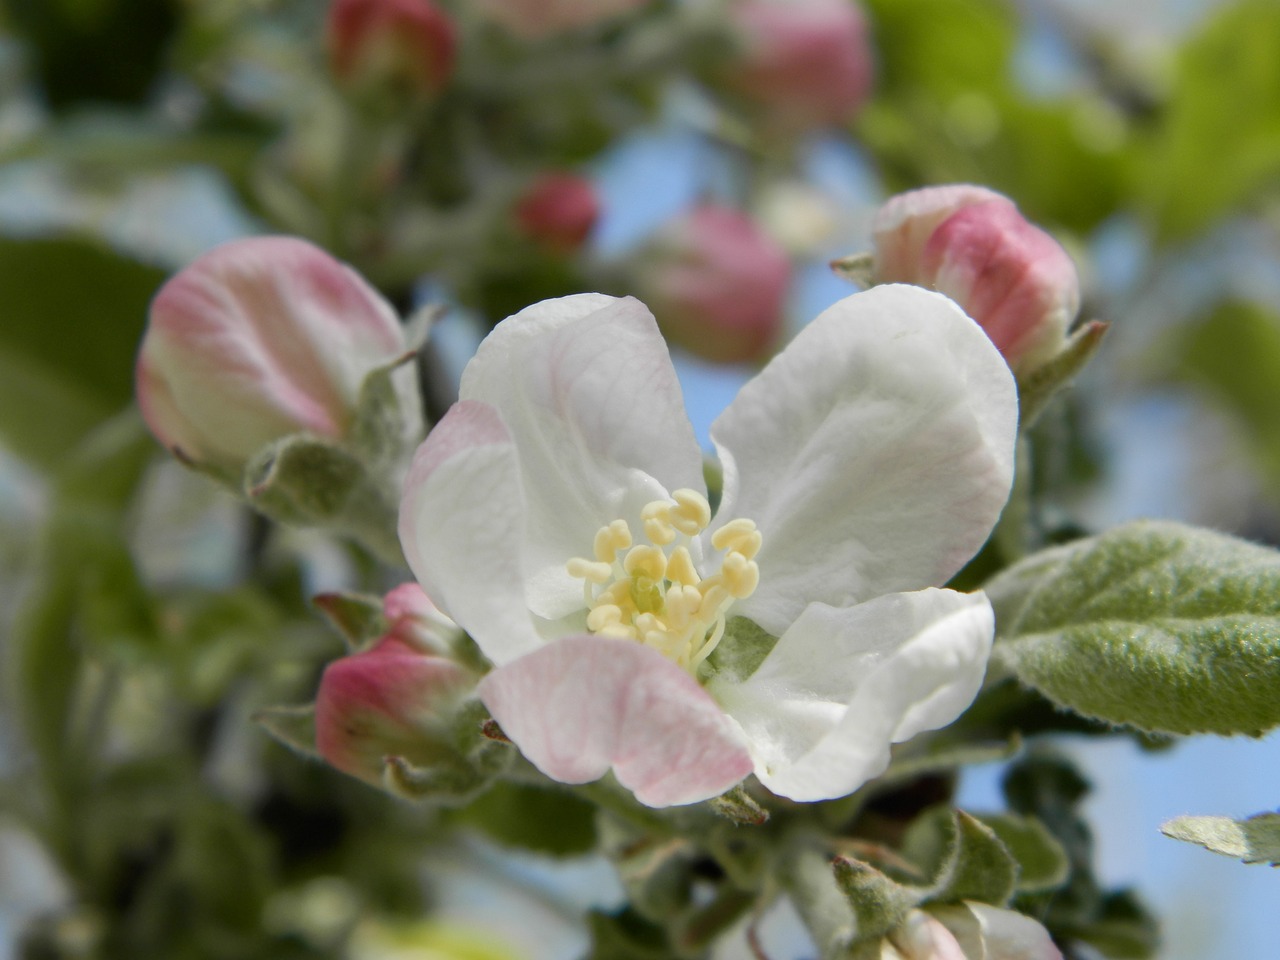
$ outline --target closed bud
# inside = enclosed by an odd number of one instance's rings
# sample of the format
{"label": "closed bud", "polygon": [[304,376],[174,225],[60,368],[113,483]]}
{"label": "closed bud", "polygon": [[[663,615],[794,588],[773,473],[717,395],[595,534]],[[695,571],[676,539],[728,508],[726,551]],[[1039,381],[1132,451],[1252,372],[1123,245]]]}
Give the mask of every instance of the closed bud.
{"label": "closed bud", "polygon": [[[352,431],[364,382],[371,373],[392,364],[407,352],[406,340],[393,308],[355,272],[310,243],[287,237],[261,237],[232,241],[206,253],[166,283],[154,299],[136,368],[137,399],[149,428],[164,446],[186,462],[236,476],[266,445],[295,433],[340,442]],[[411,394],[412,383],[405,380],[397,388]]]}
{"label": "closed bud", "polygon": [[527,40],[536,40],[567,31],[578,29],[611,19],[643,6],[652,0],[473,0],[478,13],[515,35]]}
{"label": "closed bud", "polygon": [[845,123],[867,99],[873,80],[873,61],[865,18],[853,0],[737,0],[728,9],[740,41],[740,56],[732,65],[729,85],[770,113],[776,126],[792,130]]}
{"label": "closed bud", "polygon": [[1062,955],[1042,925],[1021,913],[971,901],[964,901],[956,904],[932,905],[925,910],[913,910],[899,928],[883,941],[881,960],[1062,960]]}
{"label": "closed bud", "polygon": [[791,276],[790,262],[783,250],[748,217],[737,210],[706,203],[661,230],[640,258],[637,282],[642,297],[652,308],[668,340],[716,363],[760,360],[768,356],[780,333],[784,318],[784,303]]}
{"label": "closed bud", "polygon": [[514,210],[515,223],[521,233],[553,252],[569,255],[582,246],[596,223],[600,212],[599,198],[592,182],[582,177],[567,173],[548,173],[536,179],[519,199]]}
{"label": "closed bud", "polygon": [[1074,264],[1063,248],[1046,232],[1026,221],[1009,198],[980,187],[961,185],[920,189],[893,197],[879,210],[874,223],[874,280],[879,283],[905,282],[927,287],[949,296],[982,326],[1021,379],[1054,358],[1065,347],[1068,330],[1079,309],[1079,284]]}
{"label": "closed bud", "polygon": [[327,17],[326,36],[331,68],[335,77],[348,88],[381,96],[388,94],[410,100],[433,96],[443,88],[452,76],[456,57],[456,29],[451,18],[429,0],[333,0]]}
{"label": "closed bud", "polygon": [[475,685],[475,674],[449,659],[423,650],[412,641],[412,631],[418,628],[402,623],[393,625],[388,634],[367,650],[333,661],[324,672],[315,704],[316,750],[335,768],[381,787],[388,759],[399,758],[415,767],[457,766],[459,761],[452,729],[455,711]]}

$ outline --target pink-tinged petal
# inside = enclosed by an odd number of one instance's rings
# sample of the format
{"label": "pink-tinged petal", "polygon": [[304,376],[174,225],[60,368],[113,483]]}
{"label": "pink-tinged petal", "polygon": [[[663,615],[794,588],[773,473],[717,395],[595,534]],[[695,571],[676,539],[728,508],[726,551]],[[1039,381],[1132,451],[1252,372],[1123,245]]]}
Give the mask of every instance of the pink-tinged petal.
{"label": "pink-tinged petal", "polygon": [[460,396],[492,405],[506,425],[517,452],[518,475],[525,502],[521,544],[528,590],[527,605],[538,616],[554,621],[582,608],[582,582],[568,576],[563,565],[574,556],[589,556],[597,529],[621,517],[637,525],[642,506],[676,488],[704,489],[700,455],[667,348],[647,307],[633,299],[584,294],[535,304],[499,324],[482,344],[463,374]]}
{"label": "pink-tinged petal", "polygon": [[1010,202],[1003,195],[980,186],[961,184],[922,188],[895,195],[877,211],[873,224],[876,278],[879,283],[908,283],[929,285],[923,278],[921,263],[925,247],[934,231],[943,221],[962,208],[980,203],[994,201]]}
{"label": "pink-tinged petal", "polygon": [[771,791],[801,802],[843,797],[882,772],[890,760],[890,745],[952,721],[970,704],[981,684],[994,633],[994,617],[985,595],[930,589],[915,593],[887,595],[844,610],[816,603],[807,608],[781,638],[754,674],[738,685],[713,678],[708,689],[741,726],[750,743],[757,776]]}
{"label": "pink-tinged petal", "polygon": [[553,172],[542,175],[532,183],[517,203],[513,212],[516,226],[523,234],[555,252],[571,254],[583,245],[600,215],[600,202],[597,192],[590,180],[574,174]]}
{"label": "pink-tinged petal", "polygon": [[912,910],[901,926],[889,936],[898,951],[898,956],[905,960],[968,960],[955,936],[937,919],[920,910]]}
{"label": "pink-tinged petal", "polygon": [[399,519],[399,538],[412,571],[432,599],[476,640],[488,658],[501,665],[540,646],[525,600],[521,556],[525,511],[515,444],[495,409],[477,401],[462,401],[450,409],[417,450],[404,487]]}
{"label": "pink-tinged petal", "polygon": [[849,0],[739,0],[728,7],[728,14],[744,40],[741,60],[734,64],[731,85],[754,101],[773,110],[772,123],[789,130],[847,121],[868,97],[873,79],[873,61],[865,18],[857,5]]}
{"label": "pink-tinged petal", "polygon": [[1049,234],[1028,222],[1011,202],[999,200],[960,209],[940,224],[926,243],[920,268],[932,287],[956,300],[983,328],[1015,370],[1032,368],[1050,357],[1062,347],[1068,327],[1079,311],[1079,283],[1073,260]]}
{"label": "pink-tinged petal", "polygon": [[150,426],[164,445],[181,449],[191,459],[236,466],[279,437],[302,430],[339,438],[351,422],[360,385],[373,368],[391,361],[405,350],[403,335],[392,307],[353,271],[310,243],[288,237],[258,237],[229,242],[203,255],[169,281],[154,298],[138,362],[140,404]]}
{"label": "pink-tinged petal", "polygon": [[984,333],[947,298],[915,287],[889,284],[846,298],[824,312],[744,388],[710,430],[724,468],[724,495],[715,525],[739,516],[755,520],[763,536],[758,590],[733,609],[779,636],[811,601],[842,607],[883,594],[942,584],[980,549],[1004,506],[1011,483],[1017,418],[1016,390],[1009,368]]}
{"label": "pink-tinged petal", "polygon": [[694,803],[723,793],[749,774],[753,766],[738,729],[702,687],[674,663],[653,650],[632,641],[589,636],[563,638],[488,675],[479,685],[479,695],[503,730],[534,765],[551,778],[566,783],[593,782],[612,768],[620,783],[632,790],[642,803],[656,807]]}
{"label": "pink-tinged petal", "polygon": [[952,932],[968,960],[1062,960],[1062,955],[1043,926],[1033,919],[1015,911],[1003,909],[972,901],[965,901],[960,904],[930,907],[930,911]]}
{"label": "pink-tinged petal", "polygon": [[332,0],[326,20],[326,38],[332,72],[341,81],[384,96],[410,92],[427,96],[438,92],[452,76],[456,56],[457,30],[451,18],[430,0]]}
{"label": "pink-tinged petal", "polygon": [[423,766],[450,750],[442,719],[456,699],[474,684],[474,675],[450,660],[428,655],[390,636],[368,650],[331,662],[323,674],[316,701],[316,746],[319,753],[336,768],[375,784],[381,783],[385,756],[399,756]]}

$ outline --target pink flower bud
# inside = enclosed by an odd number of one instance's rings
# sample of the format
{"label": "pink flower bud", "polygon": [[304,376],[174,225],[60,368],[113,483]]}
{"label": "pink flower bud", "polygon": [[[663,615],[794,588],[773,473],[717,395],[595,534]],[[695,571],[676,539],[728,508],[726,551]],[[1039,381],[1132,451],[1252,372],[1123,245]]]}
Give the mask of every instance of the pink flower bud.
{"label": "pink flower bud", "polygon": [[1067,330],[1079,310],[1079,284],[1074,264],[1064,250],[1049,234],[1025,220],[1010,199],[984,188],[962,185],[921,189],[895,196],[881,208],[874,223],[876,281],[913,283],[939,291],[954,300],[983,327],[1017,374],[1028,372],[1054,356],[1065,342]]}
{"label": "pink flower bud", "polygon": [[340,81],[351,86],[380,91],[401,90],[418,95],[433,95],[442,89],[452,75],[456,56],[456,31],[453,20],[429,0],[334,0],[329,8],[326,30],[331,69]]}
{"label": "pink flower bud", "polygon": [[599,200],[593,184],[583,177],[566,173],[548,173],[536,179],[515,206],[515,223],[524,234],[554,251],[566,254],[571,253],[581,247],[597,221],[600,210]]}
{"label": "pink flower bud", "polygon": [[187,461],[237,469],[269,442],[303,430],[326,438],[342,438],[350,427],[362,381],[370,371],[399,357],[407,346],[394,309],[355,272],[310,243],[287,237],[259,237],[225,243],[197,259],[165,284],[154,298],[136,369],[137,396],[144,418],[159,442]]}
{"label": "pink flower bud", "polygon": [[337,769],[376,785],[382,785],[386,757],[400,757],[416,766],[427,767],[454,757],[449,735],[450,718],[456,703],[474,686],[476,678],[469,670],[444,657],[424,652],[412,637],[411,616],[394,622],[388,634],[369,649],[331,662],[323,674],[315,706],[317,751]]}
{"label": "pink flower bud", "polygon": [[743,94],[775,113],[779,125],[794,129],[842,123],[849,120],[866,99],[873,80],[872,56],[864,16],[852,0],[741,0],[732,5],[729,12],[742,38],[743,54],[731,83]]}
{"label": "pink flower bud", "polygon": [[528,40],[535,40],[566,31],[580,28],[615,17],[643,6],[651,0],[474,0],[474,5],[479,13],[516,35]]}
{"label": "pink flower bud", "polygon": [[741,211],[706,203],[662,229],[643,258],[639,281],[644,299],[652,306],[667,339],[711,360],[724,363],[757,360],[767,356],[782,327],[784,302],[792,268],[783,250]]}

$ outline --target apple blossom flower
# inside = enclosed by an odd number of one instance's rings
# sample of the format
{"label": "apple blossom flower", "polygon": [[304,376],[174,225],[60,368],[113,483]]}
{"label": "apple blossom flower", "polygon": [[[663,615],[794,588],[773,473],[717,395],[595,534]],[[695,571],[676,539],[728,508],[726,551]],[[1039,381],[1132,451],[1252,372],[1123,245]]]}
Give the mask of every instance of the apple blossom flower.
{"label": "apple blossom flower", "polygon": [[741,39],[742,51],[733,68],[730,85],[770,112],[777,124],[792,130],[847,122],[867,99],[873,80],[872,54],[864,15],[853,0],[737,0],[729,5],[729,16]]}
{"label": "apple blossom flower", "polygon": [[600,205],[596,190],[588,179],[569,173],[549,173],[535,179],[517,202],[514,212],[516,225],[525,235],[558,252],[571,253],[583,245],[599,217]]}
{"label": "apple blossom flower", "polygon": [[964,901],[958,904],[932,905],[927,911],[913,910],[902,926],[883,942],[881,960],[1062,960],[1062,955],[1042,925],[1021,913],[972,901]]}
{"label": "apple blossom flower", "polygon": [[390,592],[382,602],[389,629],[370,648],[331,662],[323,673],[315,706],[317,752],[336,768],[378,786],[383,783],[386,757],[399,757],[417,766],[428,766],[451,753],[449,730],[451,708],[475,687],[476,674],[448,658],[449,636],[457,628],[436,609],[417,584],[405,584]]}
{"label": "apple blossom flower", "polygon": [[349,85],[381,91],[396,88],[418,95],[433,95],[443,88],[453,73],[457,43],[455,26],[451,18],[430,0],[333,0],[329,8],[326,26],[326,37],[331,67],[335,77]]}
{"label": "apple blossom flower", "polygon": [[703,357],[718,362],[735,362],[764,359],[777,339],[784,319],[784,302],[792,271],[786,253],[746,214],[731,208],[706,202],[663,227],[639,257],[636,284],[657,315],[667,339]]}
{"label": "apple blossom flower", "polygon": [[874,222],[874,280],[880,283],[913,283],[942,292],[953,299],[984,328],[1018,374],[1032,370],[1057,354],[1079,309],[1079,283],[1072,259],[1050,235],[1026,221],[1009,198],[988,189],[967,184],[925,188],[897,195],[880,208]]}
{"label": "apple blossom flower", "polygon": [[885,769],[891,744],[952,721],[977,693],[993,637],[993,613],[985,596],[937,589],[981,547],[1004,505],[1012,475],[1017,398],[1009,369],[982,331],[948,299],[910,286],[885,286],[847,298],[822,313],[750,382],[711,428],[724,473],[723,499],[714,515],[706,497],[700,452],[666,348],[651,314],[639,301],[584,294],[535,304],[495,327],[465,370],[457,403],[416,451],[399,514],[401,543],[416,578],[496,665],[477,691],[507,736],[549,777],[566,783],[590,782],[610,770],[648,806],[686,804],[716,796],[753,772],[769,790],[800,801],[843,796]]}
{"label": "apple blossom flower", "polygon": [[157,440],[187,462],[235,470],[271,442],[299,431],[340,441],[351,428],[363,379],[374,369],[390,363],[407,352],[406,341],[394,309],[354,271],[304,240],[280,236],[248,238],[225,243],[200,257],[165,284],[154,299],[136,367],[137,398],[144,418]]}
{"label": "apple blossom flower", "polygon": [[581,28],[616,17],[646,5],[651,0],[475,0],[474,5],[478,13],[524,39],[535,40],[559,33]]}

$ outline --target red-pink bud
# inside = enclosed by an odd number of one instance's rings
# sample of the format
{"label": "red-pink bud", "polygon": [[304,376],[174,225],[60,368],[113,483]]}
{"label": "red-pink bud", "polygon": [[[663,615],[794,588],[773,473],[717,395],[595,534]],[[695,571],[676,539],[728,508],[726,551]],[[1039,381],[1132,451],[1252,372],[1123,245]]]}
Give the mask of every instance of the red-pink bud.
{"label": "red-pink bud", "polygon": [[272,441],[299,431],[339,440],[349,431],[364,376],[406,352],[404,335],[393,308],[355,272],[310,243],[287,237],[259,237],[225,243],[197,259],[165,284],[154,299],[136,368],[137,397],[145,420],[161,443],[188,461],[236,469]]}
{"label": "red-pink bud", "polygon": [[873,59],[864,15],[852,0],[740,0],[732,5],[729,12],[742,38],[743,51],[732,82],[738,90],[774,113],[778,125],[792,129],[842,123],[850,119],[867,98],[873,80]]}
{"label": "red-pink bud", "polygon": [[1067,330],[1079,310],[1079,282],[1072,259],[1050,235],[1026,221],[1009,198],[980,187],[959,185],[921,189],[895,196],[880,209],[874,224],[876,281],[912,283],[934,289],[952,298],[984,328],[1016,372],[1024,374],[1055,355],[1065,342]]}
{"label": "red-pink bud", "polygon": [[767,356],[782,329],[784,302],[791,275],[790,263],[783,250],[746,215],[731,208],[704,204],[662,229],[643,258],[639,281],[643,297],[653,309],[668,339],[710,360],[724,363],[757,360]]}
{"label": "red-pink bud", "polygon": [[456,663],[441,656],[427,654],[392,631],[372,648],[331,662],[323,674],[315,706],[316,750],[337,769],[376,785],[382,785],[386,757],[400,757],[416,766],[427,767],[453,754],[448,732],[454,705],[475,685],[475,675]]}
{"label": "red-pink bud", "polygon": [[548,173],[536,179],[518,201],[514,211],[516,224],[523,233],[554,251],[566,254],[574,252],[584,243],[599,217],[600,205],[596,190],[589,180],[570,173]]}
{"label": "red-pink bud", "polygon": [[433,95],[443,88],[452,75],[456,56],[456,29],[452,20],[430,0],[333,0],[328,13],[326,32],[331,68],[335,77],[347,85],[381,92],[394,89],[417,95]]}
{"label": "red-pink bud", "polygon": [[651,0],[472,0],[479,13],[514,34],[529,40],[544,38],[553,34],[580,28],[615,17],[644,5]]}

